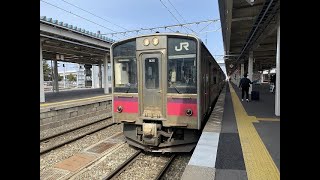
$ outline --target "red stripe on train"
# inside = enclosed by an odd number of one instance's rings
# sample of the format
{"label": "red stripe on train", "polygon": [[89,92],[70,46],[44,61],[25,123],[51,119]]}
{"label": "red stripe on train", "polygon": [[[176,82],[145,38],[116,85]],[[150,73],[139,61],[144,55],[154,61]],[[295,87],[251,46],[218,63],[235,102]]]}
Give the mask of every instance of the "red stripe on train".
{"label": "red stripe on train", "polygon": [[138,102],[136,101],[137,102],[129,101],[114,101],[114,107],[113,111],[116,112],[117,112],[117,108],[118,106],[122,106],[123,107],[123,111],[121,112],[126,113],[138,113]]}
{"label": "red stripe on train", "polygon": [[197,104],[178,103],[167,103],[167,114],[169,115],[173,115],[186,116],[185,112],[186,112],[187,109],[191,109],[193,112],[192,116],[197,116]]}

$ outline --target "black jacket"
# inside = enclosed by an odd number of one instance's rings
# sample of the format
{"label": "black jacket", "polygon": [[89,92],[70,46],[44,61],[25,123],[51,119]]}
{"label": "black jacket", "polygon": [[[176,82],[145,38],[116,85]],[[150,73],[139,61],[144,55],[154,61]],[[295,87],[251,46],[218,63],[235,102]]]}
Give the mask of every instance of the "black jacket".
{"label": "black jacket", "polygon": [[249,85],[253,83],[249,80],[251,79],[249,79],[245,77],[241,79],[240,82],[239,87],[245,88],[249,88],[251,86]]}

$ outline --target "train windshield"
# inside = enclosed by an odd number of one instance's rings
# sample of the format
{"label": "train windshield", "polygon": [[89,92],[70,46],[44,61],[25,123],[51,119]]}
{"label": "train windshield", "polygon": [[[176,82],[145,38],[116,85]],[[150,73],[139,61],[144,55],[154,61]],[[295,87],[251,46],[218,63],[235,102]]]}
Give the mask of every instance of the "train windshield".
{"label": "train windshield", "polygon": [[119,46],[114,47],[113,52],[114,62],[113,66],[114,70],[114,92],[135,93],[137,93],[138,90],[137,85],[137,71],[136,50],[136,43],[135,41],[131,41],[123,44],[117,45]]}
{"label": "train windshield", "polygon": [[176,38],[168,38],[168,68],[167,66],[168,72],[168,93],[197,93],[197,81],[196,46],[196,41],[192,39]]}

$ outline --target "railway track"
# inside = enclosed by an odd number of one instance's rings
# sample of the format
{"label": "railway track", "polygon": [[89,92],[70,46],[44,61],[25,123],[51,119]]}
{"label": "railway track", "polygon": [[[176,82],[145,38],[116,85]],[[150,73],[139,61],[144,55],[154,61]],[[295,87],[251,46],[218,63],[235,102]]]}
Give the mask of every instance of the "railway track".
{"label": "railway track", "polygon": [[[146,174],[148,175],[144,174],[147,178],[145,179],[150,179],[159,180],[162,176],[165,171],[173,160],[175,156],[175,154],[174,154],[169,157],[165,157],[164,155],[165,160],[159,161],[159,156],[150,155],[146,155],[140,150],[133,155],[121,165],[113,171],[101,179],[106,180],[113,180],[120,179],[124,178],[128,176],[132,179],[137,179],[134,177],[140,177],[139,173],[148,173]],[[147,174],[151,172],[147,170],[142,166],[137,165],[144,162],[142,161],[147,161],[147,165],[149,162],[149,167],[158,167],[154,169],[153,168],[152,174]]]}
{"label": "railway track", "polygon": [[111,126],[115,125],[117,123],[108,123],[106,122],[110,118],[99,121],[97,121],[93,123],[87,124],[83,126],[70,130],[58,134],[44,139],[41,141],[40,139],[40,155],[42,155],[50,151],[77,140],[83,137],[91,134]]}
{"label": "railway track", "polygon": [[111,116],[109,117],[108,117],[105,119],[103,119],[95,121],[85,124],[83,124],[79,126],[74,127],[70,129],[57,133],[52,134],[44,137],[40,137],[40,142],[46,141],[53,138],[64,134],[67,133],[77,130],[90,125],[95,124],[99,122],[104,121],[107,119],[109,119],[113,117]]}

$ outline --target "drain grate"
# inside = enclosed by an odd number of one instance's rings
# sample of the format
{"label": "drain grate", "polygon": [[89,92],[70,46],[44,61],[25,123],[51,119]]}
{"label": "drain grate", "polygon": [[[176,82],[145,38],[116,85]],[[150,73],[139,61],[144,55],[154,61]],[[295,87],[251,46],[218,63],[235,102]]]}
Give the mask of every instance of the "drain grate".
{"label": "drain grate", "polygon": [[73,156],[72,156],[69,158],[62,161],[58,163],[53,167],[56,167],[62,169],[68,170],[73,172],[83,167],[95,158],[96,157],[86,154],[77,154]]}
{"label": "drain grate", "polygon": [[86,151],[89,151],[87,152],[100,153],[98,154],[102,153],[116,144],[117,143],[109,143],[103,142],[101,143],[100,143],[97,145],[93,147]]}
{"label": "drain grate", "polygon": [[60,169],[52,168],[50,169],[49,169],[40,174],[40,179],[43,180],[55,180],[60,178],[68,174],[70,171]]}

